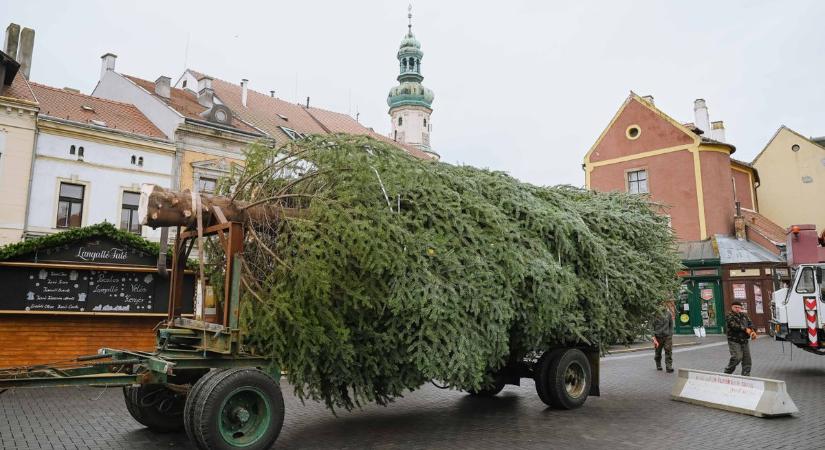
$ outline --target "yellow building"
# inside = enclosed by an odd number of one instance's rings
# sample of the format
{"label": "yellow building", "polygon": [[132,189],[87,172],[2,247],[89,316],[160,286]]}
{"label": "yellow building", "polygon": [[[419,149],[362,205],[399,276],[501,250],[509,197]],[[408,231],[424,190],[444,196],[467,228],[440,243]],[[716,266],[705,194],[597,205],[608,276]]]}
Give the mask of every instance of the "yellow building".
{"label": "yellow building", "polygon": [[777,131],[764,148],[755,158],[752,165],[759,171],[760,183],[757,189],[760,212],[774,222],[786,228],[794,224],[813,224],[820,228],[825,227],[825,206],[821,203],[825,197],[825,147],[783,125]]}
{"label": "yellow building", "polygon": [[30,183],[35,140],[38,105],[35,97],[17,62],[4,52],[0,53],[0,246],[21,240],[26,223],[26,212]]}

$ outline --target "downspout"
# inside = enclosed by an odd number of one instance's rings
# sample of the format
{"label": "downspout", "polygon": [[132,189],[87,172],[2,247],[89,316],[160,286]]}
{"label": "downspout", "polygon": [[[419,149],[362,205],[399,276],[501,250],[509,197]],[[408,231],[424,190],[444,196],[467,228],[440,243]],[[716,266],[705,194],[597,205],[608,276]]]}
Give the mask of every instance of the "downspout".
{"label": "downspout", "polygon": [[33,179],[34,167],[36,159],[36,152],[39,135],[39,129],[37,126],[37,120],[35,120],[35,128],[30,167],[30,171],[26,197],[26,210],[24,218],[23,231],[21,238],[24,241],[27,234],[29,221],[28,220],[30,212],[31,202],[31,194],[33,183]]}

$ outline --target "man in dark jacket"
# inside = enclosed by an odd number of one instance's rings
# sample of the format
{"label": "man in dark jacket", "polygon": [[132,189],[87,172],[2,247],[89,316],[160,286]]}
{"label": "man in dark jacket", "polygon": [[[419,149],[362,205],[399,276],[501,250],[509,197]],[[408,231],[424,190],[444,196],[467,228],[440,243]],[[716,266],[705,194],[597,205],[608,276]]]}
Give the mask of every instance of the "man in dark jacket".
{"label": "man in dark jacket", "polygon": [[662,352],[664,349],[665,355],[666,371],[671,374],[674,370],[672,366],[672,340],[674,329],[674,314],[673,312],[674,306],[672,302],[667,302],[664,311],[656,316],[653,321],[653,325],[655,354],[654,358],[657,370],[662,370],[661,360],[662,358]]}
{"label": "man in dark jacket", "polygon": [[742,303],[738,301],[733,301],[731,308],[731,312],[726,317],[726,333],[731,357],[728,365],[724,370],[725,373],[732,374],[741,361],[742,373],[743,376],[750,376],[751,368],[751,357],[748,343],[749,339],[756,339],[756,332],[752,330],[753,325],[750,318],[742,309]]}

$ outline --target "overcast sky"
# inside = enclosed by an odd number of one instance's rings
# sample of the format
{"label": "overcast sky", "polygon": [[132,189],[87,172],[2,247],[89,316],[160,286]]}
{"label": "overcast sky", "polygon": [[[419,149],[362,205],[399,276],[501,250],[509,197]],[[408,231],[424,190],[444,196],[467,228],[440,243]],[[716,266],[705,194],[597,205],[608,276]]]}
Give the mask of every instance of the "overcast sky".
{"label": "overcast sky", "polygon": [[[712,120],[725,120],[728,141],[738,147],[734,157],[750,162],[782,123],[805,135],[825,136],[825,1],[806,1],[453,1],[417,0],[413,2],[413,31],[422,43],[424,84],[435,92],[432,144],[443,160],[506,171],[521,179],[538,184],[583,184],[582,158],[631,90],[641,95],[653,94],[657,106],[680,122],[693,121],[693,99],[706,98]],[[36,29],[32,80],[54,86],[70,86],[90,94],[99,76],[100,56],[107,51],[118,54],[117,71],[153,80],[164,74],[176,79],[186,66],[232,82],[248,77],[251,88],[267,93],[273,88],[281,99],[303,102],[310,95],[312,105],[359,115],[361,122],[387,135],[390,129],[386,98],[398,72],[395,54],[406,27],[407,1],[188,1],[28,1],[0,1],[0,19]]]}

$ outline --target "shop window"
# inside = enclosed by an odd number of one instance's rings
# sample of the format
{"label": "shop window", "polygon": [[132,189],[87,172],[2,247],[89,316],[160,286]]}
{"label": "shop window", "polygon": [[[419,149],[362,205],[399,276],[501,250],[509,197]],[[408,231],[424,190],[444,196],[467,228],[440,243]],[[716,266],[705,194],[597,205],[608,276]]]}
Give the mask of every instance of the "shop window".
{"label": "shop window", "polygon": [[645,170],[636,170],[632,171],[627,171],[627,187],[629,193],[636,194],[649,193],[647,171]]}
{"label": "shop window", "polygon": [[71,228],[80,227],[82,223],[82,216],[85,187],[82,185],[67,183],[60,183],[56,228]]}
{"label": "shop window", "polygon": [[804,267],[801,274],[796,288],[796,292],[802,294],[811,294],[815,292],[815,288],[814,273],[813,268],[809,267]]}
{"label": "shop window", "polygon": [[211,194],[215,193],[217,185],[217,180],[213,178],[199,177],[197,181],[197,188],[198,192],[208,193]]}
{"label": "shop window", "polygon": [[124,191],[122,195],[122,202],[120,224],[120,229],[126,231],[140,235],[141,233],[141,227],[138,218],[138,207],[140,198],[140,194],[137,192],[132,192]]}

